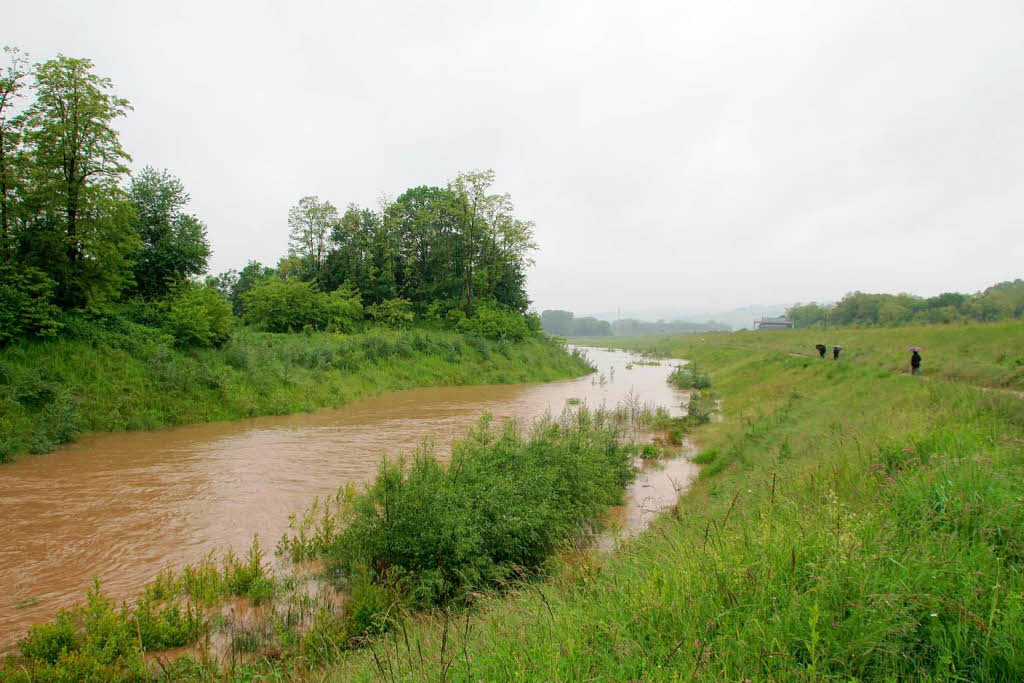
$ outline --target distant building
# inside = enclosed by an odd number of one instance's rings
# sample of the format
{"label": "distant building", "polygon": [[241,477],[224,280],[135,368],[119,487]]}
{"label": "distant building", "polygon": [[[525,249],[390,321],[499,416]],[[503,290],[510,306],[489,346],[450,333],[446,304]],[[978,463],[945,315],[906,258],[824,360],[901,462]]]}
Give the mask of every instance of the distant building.
{"label": "distant building", "polygon": [[760,320],[754,321],[754,329],[789,329],[794,327],[793,322],[783,317],[762,317]]}

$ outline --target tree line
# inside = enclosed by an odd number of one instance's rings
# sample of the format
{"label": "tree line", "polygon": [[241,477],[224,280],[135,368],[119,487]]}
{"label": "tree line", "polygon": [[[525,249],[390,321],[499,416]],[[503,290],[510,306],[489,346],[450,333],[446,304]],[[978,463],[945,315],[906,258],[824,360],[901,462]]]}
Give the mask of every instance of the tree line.
{"label": "tree line", "polygon": [[[239,271],[231,270],[209,278],[207,282],[230,300],[236,313],[256,324],[267,325],[263,311],[275,308],[270,299],[293,304],[325,297],[356,302],[368,318],[392,326],[419,321],[502,336],[494,327],[507,327],[511,336],[519,336],[525,325],[538,325],[525,317],[530,302],[525,289],[526,270],[536,249],[532,223],[516,217],[510,195],[493,193],[494,173],[489,170],[462,173],[445,186],[420,186],[408,189],[395,199],[383,198],[376,209],[349,204],[344,212],[315,196],[302,197],[288,212],[290,235],[288,253],[273,267],[253,261]],[[290,328],[302,328],[302,319],[286,323]]]}
{"label": "tree line", "polygon": [[927,298],[906,294],[874,294],[859,292],[850,293],[834,304],[797,304],[787,309],[786,316],[797,327],[856,326],[894,326],[908,324],[935,324],[977,321],[982,322],[1024,318],[1024,280],[1017,279],[996,284],[974,294],[946,293]]}
{"label": "tree line", "polygon": [[131,110],[131,103],[115,93],[111,80],[97,75],[91,60],[60,56],[33,65],[19,49],[7,47],[0,82],[0,345],[20,337],[57,335],[70,317],[123,316],[134,322],[164,327],[182,344],[216,345],[224,341],[236,316],[267,331],[329,330],[348,331],[368,320],[395,327],[423,321],[498,338],[520,338],[540,323],[528,314],[525,274],[536,246],[531,222],[516,217],[510,196],[493,192],[493,171],[462,172],[446,185],[414,187],[372,209],[349,204],[343,212],[314,196],[302,197],[288,213],[288,252],[272,267],[255,262],[200,281],[211,255],[205,223],[187,211],[189,196],[180,180],[167,171],[147,166],[133,176],[114,124]]}
{"label": "tree line", "polygon": [[618,336],[693,333],[715,331],[727,331],[731,329],[728,325],[711,321],[704,323],[698,323],[683,321],[644,321],[628,318],[610,322],[589,316],[577,317],[570,311],[560,310],[544,310],[541,314],[541,323],[544,330],[553,335],[571,337],[596,336]]}

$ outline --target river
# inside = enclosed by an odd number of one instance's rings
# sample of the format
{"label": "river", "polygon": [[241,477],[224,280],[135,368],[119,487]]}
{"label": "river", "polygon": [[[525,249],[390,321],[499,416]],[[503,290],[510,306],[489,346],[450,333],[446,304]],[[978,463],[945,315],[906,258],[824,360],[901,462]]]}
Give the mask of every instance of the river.
{"label": "river", "polygon": [[[613,406],[634,392],[642,402],[664,406],[679,414],[685,396],[665,383],[672,364],[625,366],[638,357],[619,351],[586,349],[599,372],[578,379],[538,384],[424,388],[390,393],[342,407],[310,413],[185,426],[155,431],[92,434],[50,455],[27,457],[0,467],[0,652],[10,648],[31,624],[50,619],[59,608],[80,602],[95,575],[106,593],[123,599],[134,595],[163,568],[195,563],[214,549],[245,549],[257,533],[268,552],[286,529],[289,513],[304,510],[315,497],[333,493],[341,483],[372,480],[382,454],[396,455],[417,445],[426,437],[433,438],[441,455],[486,409],[500,419],[530,420],[546,412],[560,413],[568,398],[580,398],[591,406]],[[630,490],[629,504],[617,515],[625,528],[640,526],[657,506],[658,497],[670,496],[695,470],[687,461],[644,471]]]}

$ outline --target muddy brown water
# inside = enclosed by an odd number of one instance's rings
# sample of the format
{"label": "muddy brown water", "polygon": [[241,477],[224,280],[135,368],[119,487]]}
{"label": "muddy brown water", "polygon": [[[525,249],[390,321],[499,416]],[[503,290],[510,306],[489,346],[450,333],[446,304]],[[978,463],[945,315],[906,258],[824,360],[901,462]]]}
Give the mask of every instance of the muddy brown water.
{"label": "muddy brown water", "polygon": [[[133,596],[162,569],[198,562],[212,550],[246,549],[256,533],[268,552],[287,527],[289,514],[305,509],[315,497],[332,493],[345,482],[366,482],[373,477],[382,454],[395,455],[417,446],[426,437],[433,438],[442,457],[485,409],[500,419],[530,420],[548,411],[559,414],[569,398],[580,398],[592,407],[617,404],[633,392],[645,403],[664,406],[679,415],[686,396],[665,383],[673,362],[625,367],[637,357],[625,352],[587,349],[599,372],[578,379],[538,384],[426,388],[390,393],[340,408],[310,413],[177,427],[158,431],[93,434],[50,455],[27,457],[0,468],[0,652],[9,649],[31,624],[50,619],[59,608],[81,602],[95,575],[106,593],[122,599]],[[683,459],[660,467],[646,467],[630,490],[630,503],[616,514],[623,529],[637,528],[693,474],[694,466]]]}

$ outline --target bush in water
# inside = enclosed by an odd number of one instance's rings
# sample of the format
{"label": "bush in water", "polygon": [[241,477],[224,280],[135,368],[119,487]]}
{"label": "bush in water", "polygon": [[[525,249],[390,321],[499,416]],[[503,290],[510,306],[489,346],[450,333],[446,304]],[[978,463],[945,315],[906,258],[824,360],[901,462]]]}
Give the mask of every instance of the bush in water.
{"label": "bush in water", "polygon": [[438,462],[428,447],[420,448],[409,461],[383,461],[373,486],[350,502],[349,523],[339,532],[327,552],[326,565],[350,577],[368,569],[375,580],[391,582],[417,604],[438,604],[458,597],[465,590],[499,585],[518,570],[535,571],[560,543],[596,519],[606,506],[621,501],[622,491],[635,473],[629,452],[618,441],[620,427],[607,412],[593,413],[584,406],[556,421],[540,419],[526,437],[510,422],[499,430],[491,429],[491,416],[485,415],[464,441],[455,444],[451,462],[447,467]]}

